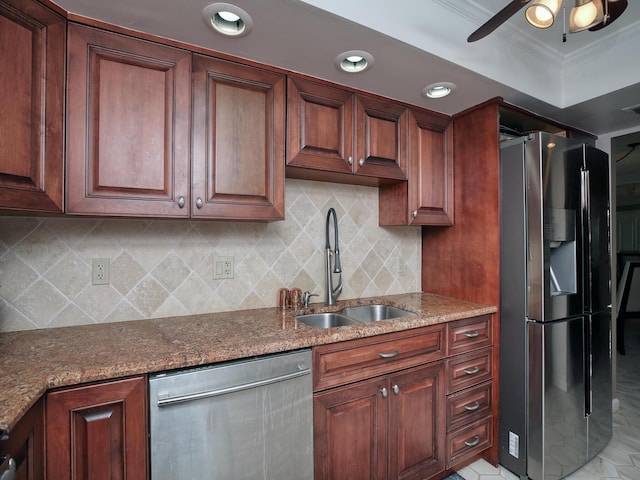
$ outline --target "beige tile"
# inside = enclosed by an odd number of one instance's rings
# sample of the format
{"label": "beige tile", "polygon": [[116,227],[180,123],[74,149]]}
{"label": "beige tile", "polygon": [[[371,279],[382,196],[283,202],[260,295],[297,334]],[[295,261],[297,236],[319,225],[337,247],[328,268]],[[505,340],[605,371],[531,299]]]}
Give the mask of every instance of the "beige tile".
{"label": "beige tile", "polygon": [[17,298],[24,293],[24,291],[38,279],[38,273],[35,271],[20,258],[9,251],[0,258],[0,297],[9,302],[13,302]]}
{"label": "beige tile", "polygon": [[121,294],[125,296],[133,289],[135,285],[143,279],[147,273],[141,265],[137,262],[125,251],[116,258],[110,262],[110,282]]}
{"label": "beige tile", "polygon": [[48,328],[89,324],[93,323],[91,318],[86,313],[79,309],[76,305],[68,304],[64,309],[49,322],[47,326]]}
{"label": "beige tile", "polygon": [[190,269],[175,253],[170,252],[158,265],[151,273],[156,280],[169,292],[173,292],[190,274]]}
{"label": "beige tile", "polygon": [[48,282],[44,280],[39,280],[34,283],[21,295],[16,300],[13,304],[16,309],[40,328],[45,327],[66,305],[66,298]]}
{"label": "beige tile", "polygon": [[152,316],[157,308],[168,298],[169,294],[161,284],[151,277],[147,276],[131,290],[127,296],[128,301],[138,310],[148,318]]}
{"label": "beige tile", "polygon": [[6,332],[26,330],[32,330],[38,328],[39,326],[30,321],[27,317],[18,311],[12,306],[2,301],[2,306],[0,306],[0,332]]}
{"label": "beige tile", "polygon": [[41,219],[29,217],[24,217],[4,216],[0,218],[0,242],[8,248],[11,248],[20,242],[32,232],[38,228],[42,221]]}
{"label": "beige tile", "polygon": [[[69,252],[55,265],[46,273],[45,277],[59,290],[67,297],[72,299],[76,297],[81,290],[88,284],[91,283],[91,267],[73,252]],[[78,324],[74,322],[72,325]]]}
{"label": "beige tile", "polygon": [[47,226],[47,223],[43,223],[18,244],[13,250],[15,254],[21,258],[35,270],[39,272],[45,272],[61,259],[68,251],[68,247],[63,243],[57,239]]}
{"label": "beige tile", "polygon": [[91,317],[94,322],[102,322],[112,311],[119,303],[123,297],[112,285],[93,285],[89,284],[77,295],[74,301],[78,307],[84,311],[87,315]]}

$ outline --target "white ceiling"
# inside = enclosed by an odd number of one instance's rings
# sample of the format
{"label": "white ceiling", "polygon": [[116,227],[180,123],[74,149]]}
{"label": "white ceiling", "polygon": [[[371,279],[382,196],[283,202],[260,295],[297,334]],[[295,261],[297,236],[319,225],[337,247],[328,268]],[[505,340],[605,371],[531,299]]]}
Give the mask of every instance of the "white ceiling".
{"label": "white ceiling", "polygon": [[[524,9],[486,38],[470,44],[466,42],[467,36],[507,4],[509,0],[318,0],[235,0],[231,2],[249,13],[254,21],[253,32],[242,38],[226,38],[207,28],[200,15],[211,0],[52,0],[70,13],[96,19],[124,27],[307,74],[449,114],[454,114],[496,96],[537,113],[599,135],[640,125],[640,115],[623,112],[621,108],[640,104],[640,64],[637,53],[640,42],[640,0],[631,0],[623,16],[601,31],[567,34],[567,42],[563,44],[561,20],[548,30],[538,30],[526,23]],[[361,74],[346,74],[334,67],[334,59],[341,51],[367,50],[375,59],[373,68]],[[428,100],[419,95],[423,87],[437,81],[451,81],[459,87],[446,99]]]}

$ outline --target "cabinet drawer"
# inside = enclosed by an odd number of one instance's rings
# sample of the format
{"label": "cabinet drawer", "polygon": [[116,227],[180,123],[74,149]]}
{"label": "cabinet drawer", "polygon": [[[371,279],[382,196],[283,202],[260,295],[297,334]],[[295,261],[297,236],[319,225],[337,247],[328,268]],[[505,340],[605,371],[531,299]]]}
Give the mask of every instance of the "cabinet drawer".
{"label": "cabinet drawer", "polygon": [[313,359],[314,391],[367,378],[436,360],[444,357],[445,343],[445,325],[436,325],[427,327],[351,341],[340,342],[313,348]]}
{"label": "cabinet drawer", "polygon": [[491,406],[492,386],[491,382],[486,382],[478,386],[458,392],[447,397],[447,431],[450,432],[465,425],[481,419],[491,414]]}
{"label": "cabinet drawer", "polygon": [[479,453],[489,447],[493,444],[493,429],[492,416],[468,426],[448,435],[447,456],[447,467],[451,467],[461,461]]}
{"label": "cabinet drawer", "polygon": [[488,380],[492,378],[492,347],[484,349],[455,357],[447,360],[447,394],[452,393]]}
{"label": "cabinet drawer", "polygon": [[448,348],[447,355],[454,355],[490,345],[492,342],[492,328],[491,315],[482,315],[484,316],[474,317],[453,322],[448,324],[448,337],[447,344]]}

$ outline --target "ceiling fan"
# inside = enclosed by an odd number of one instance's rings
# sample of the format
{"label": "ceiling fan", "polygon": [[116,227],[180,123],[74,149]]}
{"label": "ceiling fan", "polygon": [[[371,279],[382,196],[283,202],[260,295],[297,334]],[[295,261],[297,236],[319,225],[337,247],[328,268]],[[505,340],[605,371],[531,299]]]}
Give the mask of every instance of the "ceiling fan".
{"label": "ceiling fan", "polygon": [[[527,20],[533,25],[540,28],[547,28],[552,24],[562,4],[562,0],[513,0],[469,36],[467,42],[473,42],[479,40],[488,35],[508,20],[524,6],[531,3],[527,10]],[[593,31],[599,30],[607,26],[620,17],[628,4],[627,0],[575,0],[575,7],[571,9],[570,32],[572,33],[586,29]],[[579,26],[579,18],[574,25],[574,15],[581,10],[586,8],[597,11],[594,17],[595,23]]]}

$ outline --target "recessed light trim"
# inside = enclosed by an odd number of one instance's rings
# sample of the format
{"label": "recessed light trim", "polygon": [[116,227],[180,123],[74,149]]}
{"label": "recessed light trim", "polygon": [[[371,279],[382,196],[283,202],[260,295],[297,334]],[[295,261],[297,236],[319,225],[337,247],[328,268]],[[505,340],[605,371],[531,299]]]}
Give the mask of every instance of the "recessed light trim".
{"label": "recessed light trim", "polygon": [[456,85],[450,82],[440,82],[429,85],[422,90],[422,94],[426,97],[432,99],[437,99],[446,97],[456,89]]}
{"label": "recessed light trim", "polygon": [[252,30],[253,24],[253,20],[246,11],[234,5],[227,3],[214,3],[204,7],[202,15],[203,20],[208,27],[220,34],[233,37],[241,37],[247,35]]}
{"label": "recessed light trim", "polygon": [[359,50],[350,50],[342,53],[336,57],[335,62],[336,67],[340,70],[349,73],[359,73],[370,69],[374,62],[373,56],[367,52]]}

